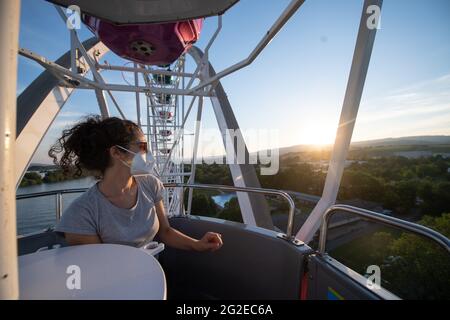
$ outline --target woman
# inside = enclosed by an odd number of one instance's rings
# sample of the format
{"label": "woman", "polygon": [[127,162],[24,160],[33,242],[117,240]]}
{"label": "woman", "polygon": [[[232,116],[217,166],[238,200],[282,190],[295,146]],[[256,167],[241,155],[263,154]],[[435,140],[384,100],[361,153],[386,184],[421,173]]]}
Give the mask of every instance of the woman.
{"label": "woman", "polygon": [[[198,241],[172,228],[169,224],[163,204],[163,195],[164,187],[161,181],[152,175],[135,175],[146,168],[145,154],[148,152],[146,139],[140,128],[133,122],[116,118],[110,118],[103,120],[98,116],[90,116],[86,120],[63,132],[62,136],[50,149],[49,156],[53,158],[55,164],[59,164],[66,173],[76,167],[76,175],[80,175],[83,169],[99,172],[101,180],[73,202],[64,213],[55,230],[64,233],[65,238],[70,245],[76,245],[102,243],[113,243],[140,247],[151,241],[157,234],[162,242],[169,246],[180,249],[202,251],[215,251],[222,246],[221,234],[208,232]],[[63,154],[58,161],[58,153]]]}

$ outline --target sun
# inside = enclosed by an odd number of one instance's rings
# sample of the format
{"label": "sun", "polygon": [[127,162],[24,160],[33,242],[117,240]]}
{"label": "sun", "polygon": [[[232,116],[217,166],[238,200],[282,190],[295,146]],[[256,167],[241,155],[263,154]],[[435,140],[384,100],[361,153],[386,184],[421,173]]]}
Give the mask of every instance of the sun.
{"label": "sun", "polygon": [[336,127],[331,125],[315,124],[310,124],[301,129],[300,140],[302,144],[315,145],[319,146],[333,144],[335,140],[336,132]]}

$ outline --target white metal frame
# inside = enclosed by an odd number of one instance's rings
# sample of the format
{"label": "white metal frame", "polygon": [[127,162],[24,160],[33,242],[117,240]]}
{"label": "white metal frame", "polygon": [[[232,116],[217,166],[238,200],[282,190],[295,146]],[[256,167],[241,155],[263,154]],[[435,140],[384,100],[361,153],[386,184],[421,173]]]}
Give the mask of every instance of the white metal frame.
{"label": "white metal frame", "polygon": [[[29,58],[34,60],[47,69],[51,70],[60,75],[69,77],[79,82],[76,88],[85,89],[97,89],[109,91],[144,92],[163,93],[168,94],[192,96],[209,96],[200,90],[210,85],[216,85],[220,79],[237,71],[251,64],[278,33],[304,2],[306,0],[292,0],[291,2],[260,41],[256,47],[247,58],[233,65],[218,73],[213,77],[202,82],[193,88],[190,88],[192,82],[186,87],[190,89],[180,90],[166,90],[156,87],[141,87],[107,84],[99,80],[98,74],[93,75],[97,81],[93,81],[84,77],[78,76],[74,71],[54,64],[41,57],[37,58],[27,50],[23,49],[23,54]],[[209,49],[222,28],[222,18],[219,16],[218,28],[212,37],[206,48],[206,53],[205,61],[207,61]],[[71,30],[71,34],[72,44],[81,45],[74,30]],[[59,6],[55,6],[63,19],[67,19]],[[203,66],[199,66],[193,76],[194,78]],[[152,70],[149,70],[148,73],[156,73]],[[77,51],[72,49],[72,53]],[[136,72],[142,72],[137,69]],[[175,76],[177,74],[171,73]]]}
{"label": "white metal frame", "polygon": [[15,153],[16,111],[17,56],[19,33],[20,9],[21,1],[15,0],[1,0],[0,5],[0,64],[2,68],[0,75],[0,238],[0,299],[18,299],[19,295],[17,250],[16,218],[15,189],[14,181]]}
{"label": "white metal frame", "polygon": [[[61,84],[53,88],[45,98],[40,105],[27,124],[16,138],[15,163],[15,189],[17,189],[24,174],[37,148],[60,111],[68,100],[75,89]],[[97,55],[99,58],[110,50],[101,43],[99,43],[86,52],[90,56]],[[80,56],[79,63],[85,65],[83,74],[89,72],[89,66],[85,63],[85,58]],[[19,54],[25,53],[23,49],[20,49]]]}

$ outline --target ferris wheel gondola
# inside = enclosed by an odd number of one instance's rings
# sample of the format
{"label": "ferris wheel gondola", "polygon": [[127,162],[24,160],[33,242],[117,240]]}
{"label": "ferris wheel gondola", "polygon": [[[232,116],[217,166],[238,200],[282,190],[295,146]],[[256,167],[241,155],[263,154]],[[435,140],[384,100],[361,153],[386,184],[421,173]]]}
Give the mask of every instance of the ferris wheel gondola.
{"label": "ferris wheel gondola", "polygon": [[[16,172],[9,176],[8,186],[18,185],[37,147],[58,113],[75,90],[89,90],[94,91],[102,117],[109,117],[111,113],[107,95],[122,118],[129,116],[114,98],[113,92],[126,92],[135,95],[137,121],[146,135],[156,162],[156,173],[166,185],[167,193],[164,202],[173,227],[193,236],[211,228],[223,234],[228,244],[214,257],[184,253],[168,248],[161,252],[160,262],[169,277],[169,291],[174,298],[235,299],[327,299],[330,287],[339,288],[343,297],[350,299],[398,299],[387,290],[373,292],[364,287],[365,279],[357,276],[344,265],[327,257],[325,250],[329,220],[335,212],[348,212],[364,218],[413,231],[431,239],[450,251],[448,239],[419,226],[358,208],[334,205],[350,142],[377,29],[366,29],[368,7],[381,6],[382,0],[365,0],[338,133],[323,194],[301,228],[295,228],[295,203],[286,191],[261,188],[254,166],[249,164],[229,164],[234,186],[196,184],[196,164],[204,101],[209,98],[225,145],[227,130],[239,130],[239,125],[221,82],[222,78],[251,64],[303,4],[305,0],[292,0],[247,58],[219,72],[215,71],[209,60],[209,50],[222,28],[222,16],[239,0],[126,0],[50,0],[63,19],[68,19],[61,7],[78,6],[82,13],[82,21],[96,36],[81,43],[76,30],[70,29],[71,49],[55,62],[25,48],[19,48],[19,54],[39,64],[46,69],[17,99]],[[244,224],[191,215],[193,189],[226,192],[236,192]],[[13,276],[1,283],[0,294],[8,298],[18,298],[17,266],[4,259],[17,259],[16,251],[6,244],[16,243],[15,232],[4,222],[6,232],[0,241],[1,267]],[[19,255],[25,255],[65,246],[64,241],[52,230],[19,238]],[[275,229],[265,195],[283,197],[289,204],[285,232]],[[195,120],[194,143],[189,166],[185,166],[184,130],[195,105],[198,109]],[[217,29],[203,51],[196,47],[205,19],[217,15]],[[0,108],[3,134],[7,152],[14,150],[9,129],[16,127],[7,111],[15,112],[16,108]],[[104,71],[130,73],[135,81],[124,84],[109,83],[102,75]],[[100,60],[109,50],[128,61],[126,65],[101,64]],[[0,50],[0,61],[14,62],[9,53],[16,49],[14,43],[7,43]],[[18,18],[17,7],[8,0],[9,6],[2,17],[15,20],[8,26],[15,26]],[[0,205],[9,221],[15,217],[13,207],[4,205],[2,190]],[[315,251],[309,244],[321,226],[320,249]],[[68,190],[50,194],[57,197],[57,216],[62,210],[62,194]],[[10,172],[11,157],[0,163],[4,172]],[[4,63],[10,74],[16,74],[15,63]],[[186,61],[191,56],[195,70],[188,69]],[[98,294],[107,290],[106,286],[94,288]],[[4,38],[18,32],[18,26]],[[250,154],[244,142],[246,159]],[[237,153],[237,147],[233,145],[231,152]],[[217,270],[218,277],[209,270]]]}

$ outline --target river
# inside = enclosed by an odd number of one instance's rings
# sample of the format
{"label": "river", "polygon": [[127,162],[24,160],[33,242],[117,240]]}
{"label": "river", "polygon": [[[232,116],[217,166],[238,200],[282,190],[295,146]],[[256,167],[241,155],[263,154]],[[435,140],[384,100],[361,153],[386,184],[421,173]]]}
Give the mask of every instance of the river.
{"label": "river", "polygon": [[[45,229],[54,225],[56,221],[56,196],[47,196],[35,198],[16,200],[17,220],[17,231],[18,235],[26,234]],[[95,183],[95,179],[92,177],[88,177],[79,179],[53,183],[45,183],[38,185],[23,187],[18,189],[17,193],[18,195],[66,189],[87,188],[91,186]],[[67,206],[71,204],[73,200],[80,196],[82,194],[65,194],[63,197],[63,208],[67,208]]]}

